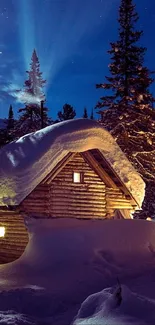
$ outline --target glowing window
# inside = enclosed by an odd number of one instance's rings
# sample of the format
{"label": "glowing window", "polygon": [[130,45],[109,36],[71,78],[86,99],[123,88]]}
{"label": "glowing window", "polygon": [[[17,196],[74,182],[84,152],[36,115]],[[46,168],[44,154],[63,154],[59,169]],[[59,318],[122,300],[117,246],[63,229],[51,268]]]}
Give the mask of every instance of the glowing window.
{"label": "glowing window", "polygon": [[0,227],[0,237],[4,237],[5,235],[5,227]]}
{"label": "glowing window", "polygon": [[79,172],[73,172],[73,182],[76,183],[81,183],[81,173]]}

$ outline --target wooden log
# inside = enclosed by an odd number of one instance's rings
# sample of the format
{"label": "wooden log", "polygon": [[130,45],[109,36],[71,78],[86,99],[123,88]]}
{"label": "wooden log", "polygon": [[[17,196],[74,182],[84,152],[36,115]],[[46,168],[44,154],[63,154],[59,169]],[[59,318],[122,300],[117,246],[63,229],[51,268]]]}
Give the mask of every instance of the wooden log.
{"label": "wooden log", "polygon": [[30,204],[31,206],[33,204],[35,207],[37,205],[39,207],[43,207],[44,208],[48,207],[48,202],[43,202],[45,201],[42,202],[38,200],[27,200],[27,202],[22,204],[22,206],[26,207],[27,206]]}
{"label": "wooden log", "polygon": [[131,205],[120,205],[114,204],[116,205],[109,205],[108,204],[107,209],[109,208],[118,209],[130,209],[131,211],[132,207]]}
{"label": "wooden log", "polygon": [[56,215],[52,218],[64,219],[62,218],[77,219],[87,219],[91,220],[92,218],[92,220],[97,219],[105,219],[107,218],[106,215],[91,215],[93,216],[82,214],[84,215],[75,214],[77,215],[65,215],[67,216],[63,215],[59,214],[59,215],[56,216]]}
{"label": "wooden log", "polygon": [[64,170],[59,174],[57,176],[55,179],[66,178],[73,179],[73,173],[76,172],[80,172],[84,174],[84,178],[93,178],[97,180],[101,180],[102,181],[98,175],[94,173],[91,169],[89,171],[88,169],[82,170],[81,169],[77,170],[74,167],[74,171],[71,171],[71,169],[67,170],[66,169]]}
{"label": "wooden log", "polygon": [[65,215],[67,216],[59,214],[57,215],[55,215],[50,218],[57,219],[62,219],[66,218],[73,219],[88,219],[92,220],[97,219],[104,219],[108,217],[105,215],[91,215],[93,216],[82,214],[84,215],[75,214],[77,215]]}
{"label": "wooden log", "polygon": [[61,196],[58,200],[58,198],[54,198],[53,196],[52,200],[49,203],[49,205],[54,204],[54,202],[57,204],[61,204],[59,205],[66,203],[68,205],[72,204],[70,203],[72,202],[77,205],[83,204],[86,205],[90,204],[95,205],[101,205],[99,204],[106,205],[107,203],[103,196],[101,199],[101,195],[99,198],[93,199],[92,197],[88,197],[81,199],[79,195],[79,197],[77,196],[78,197],[73,197],[72,200],[67,198],[66,199],[62,197]]}
{"label": "wooden log", "polygon": [[71,202],[75,202],[80,204],[80,202],[86,204],[88,204],[88,202],[93,204],[94,202],[94,204],[96,203],[101,204],[99,203],[104,204],[102,203],[106,204],[106,200],[105,200],[104,196],[99,195],[101,196],[93,197],[92,195],[88,196],[83,196],[81,199],[80,195],[75,195],[77,196],[73,196],[69,198],[61,196],[57,197],[58,196],[52,196],[52,197],[49,203],[50,204],[55,201],[56,202],[62,201],[59,203],[63,202],[67,202],[68,206],[70,203]]}
{"label": "wooden log", "polygon": [[50,215],[54,217],[54,216],[58,216],[60,215],[64,217],[70,217],[74,216],[79,215],[89,216],[91,219],[94,215],[99,216],[106,215],[106,211],[105,210],[99,211],[91,211],[71,210],[67,211],[67,209],[65,212],[61,210],[53,210],[51,209]]}
{"label": "wooden log", "polygon": [[7,223],[4,223],[1,225],[5,227],[7,232],[9,231],[10,233],[11,231],[13,232],[17,231],[15,232],[21,232],[21,234],[26,232],[26,226],[25,228],[14,225],[11,224],[11,225]]}
{"label": "wooden log", "polygon": [[[26,234],[24,233],[17,232],[13,233],[6,231],[6,233],[5,237],[2,238],[6,238],[7,241],[9,238],[10,242],[12,239],[18,240],[20,242],[21,242],[27,238]],[[19,237],[19,240],[18,239]]]}
{"label": "wooden log", "polygon": [[108,200],[107,203],[107,205],[116,205],[114,204],[120,205],[118,204],[125,205],[130,205],[131,207],[131,202],[125,201],[120,201],[122,200],[118,201],[117,200],[115,201]]}
{"label": "wooden log", "polygon": [[31,206],[26,209],[25,208],[25,213],[28,217],[29,213],[33,214],[32,213],[34,214],[37,213],[40,215],[45,216],[43,215],[47,216],[49,212],[49,210],[45,210],[44,208],[44,210],[36,207],[31,208]]}
{"label": "wooden log", "polygon": [[119,202],[117,203],[121,202],[122,204],[122,202],[132,204],[129,202],[131,201],[124,198],[111,198],[113,199],[109,198],[108,202],[112,203]]}
{"label": "wooden log", "polygon": [[4,247],[6,250],[9,246],[10,247],[13,249],[13,248],[17,249],[21,249],[21,247],[26,247],[26,246],[28,242],[29,241],[21,242],[22,243],[10,241],[8,240],[9,241],[5,241],[5,243],[1,245],[1,249]]}
{"label": "wooden log", "polygon": [[75,212],[80,211],[82,214],[82,212],[85,213],[85,212],[90,214],[93,213],[100,213],[106,211],[104,207],[98,208],[94,208],[88,209],[84,207],[70,207],[70,208],[63,206],[64,207],[59,206],[55,206],[51,208],[51,211],[54,212],[61,211],[63,214],[63,212],[65,208],[66,212]]}
{"label": "wooden log", "polygon": [[0,258],[2,254],[4,254],[8,255],[10,252],[10,255],[16,255],[21,253],[22,255],[22,253],[25,249],[26,246],[20,247],[20,250],[18,247],[14,246],[8,246],[10,247],[5,246],[4,248],[1,248],[0,253]]}
{"label": "wooden log", "polygon": [[72,158],[77,154],[75,153],[68,153],[55,167],[51,172],[51,173],[48,174],[42,182],[42,184],[46,184],[45,183],[47,184],[50,183],[65,166],[69,161]]}
{"label": "wooden log", "polygon": [[123,197],[122,195],[116,195],[110,196],[106,195],[106,198],[110,200],[123,199],[128,200],[126,201],[131,201],[125,198],[127,197]]}
{"label": "wooden log", "polygon": [[51,185],[52,188],[56,186],[60,186],[60,185],[62,186],[63,184],[63,188],[72,187],[78,188],[87,187],[87,185],[91,185],[91,184],[95,187],[104,187],[105,189],[105,184],[102,182],[90,179],[90,180],[86,182],[84,178],[84,182],[79,183],[75,183],[71,180],[67,181],[69,180],[62,180],[64,179],[56,180],[58,179],[54,180],[53,181]]}
{"label": "wooden log", "polygon": [[76,193],[82,194],[86,193],[91,194],[92,192],[92,195],[96,193],[101,194],[105,193],[105,189],[103,188],[99,188],[99,187],[97,188],[89,186],[86,188],[78,187],[80,188],[73,187],[75,188],[65,188],[63,189],[61,185],[60,187],[56,187],[51,190],[51,193],[57,193],[55,194],[59,193],[63,194],[67,193],[66,194],[70,193],[69,194],[73,193],[77,194]]}
{"label": "wooden log", "polygon": [[42,192],[39,194],[35,192],[29,196],[25,201],[26,203],[28,200],[39,199],[41,201],[45,200],[49,200],[50,194],[50,192],[47,196],[47,194]]}
{"label": "wooden log", "polygon": [[83,204],[87,205],[90,204],[99,205],[101,204],[106,205],[106,202],[104,198],[105,197],[101,198],[99,197],[98,199],[94,200],[91,198],[87,198],[87,201],[85,198],[81,198],[80,196],[73,197],[72,199],[65,197],[60,197],[62,196],[53,198],[54,199],[54,203],[51,199],[52,204],[57,203],[63,204],[64,203],[70,204],[72,202],[78,204]]}
{"label": "wooden log", "polygon": [[85,152],[83,153],[82,154],[82,155],[84,158],[91,166],[94,170],[99,176],[105,184],[110,186],[114,188],[116,187],[115,183],[113,181],[101,166],[95,159],[91,153],[89,152]]}
{"label": "wooden log", "polygon": [[35,193],[39,195],[42,193],[46,193],[44,194],[48,196],[48,194],[50,190],[50,185],[48,189],[43,189],[45,190],[38,188],[39,189],[35,189],[22,201],[24,201],[29,197],[30,197]]}

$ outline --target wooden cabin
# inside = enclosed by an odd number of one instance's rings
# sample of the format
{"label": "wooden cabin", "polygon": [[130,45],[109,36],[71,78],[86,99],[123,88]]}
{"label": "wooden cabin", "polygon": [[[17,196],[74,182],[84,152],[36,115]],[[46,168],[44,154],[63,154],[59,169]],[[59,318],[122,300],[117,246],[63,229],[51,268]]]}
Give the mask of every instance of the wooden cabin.
{"label": "wooden cabin", "polygon": [[99,148],[93,149],[79,152],[68,152],[47,174],[30,193],[23,198],[18,204],[8,205],[0,207],[0,230],[5,231],[5,235],[0,238],[0,262],[9,262],[19,257],[23,252],[28,241],[28,234],[24,222],[24,216],[40,218],[68,218],[91,219],[131,218],[131,214],[135,209],[139,208],[139,204],[134,196],[113,167],[104,156],[103,152]]}

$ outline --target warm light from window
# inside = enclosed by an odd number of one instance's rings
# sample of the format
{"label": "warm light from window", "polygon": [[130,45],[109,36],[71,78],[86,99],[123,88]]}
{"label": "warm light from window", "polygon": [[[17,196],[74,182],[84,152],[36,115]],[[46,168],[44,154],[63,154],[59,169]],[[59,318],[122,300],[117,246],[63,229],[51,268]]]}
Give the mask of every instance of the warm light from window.
{"label": "warm light from window", "polygon": [[81,176],[80,172],[74,172],[73,175],[73,182],[76,183],[80,183],[81,181]]}
{"label": "warm light from window", "polygon": [[4,237],[5,235],[5,227],[0,227],[0,237]]}
{"label": "warm light from window", "polygon": [[153,220],[149,217],[148,216],[146,220],[148,221],[152,221]]}

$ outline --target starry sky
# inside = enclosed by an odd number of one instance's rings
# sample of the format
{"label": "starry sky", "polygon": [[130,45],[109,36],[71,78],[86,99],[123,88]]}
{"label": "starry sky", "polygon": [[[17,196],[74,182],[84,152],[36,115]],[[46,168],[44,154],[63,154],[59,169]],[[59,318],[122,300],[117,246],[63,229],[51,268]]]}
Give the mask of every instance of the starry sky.
{"label": "starry sky", "polygon": [[[109,56],[107,52],[110,42],[117,40],[118,31],[117,30],[118,26],[117,19],[120,0],[0,0],[0,117],[7,117],[9,105],[12,104],[16,117],[18,108],[23,106],[16,97],[16,90],[21,89],[26,79],[26,72],[29,68],[32,52],[35,47],[40,61],[41,69],[43,76],[47,81],[45,89],[46,97],[46,105],[49,109],[49,115],[54,118],[65,103],[70,103],[76,110],[78,118],[82,116],[84,107],[86,106],[89,114],[103,93],[103,91],[95,88],[95,84],[104,82],[105,77],[108,73]],[[148,48],[145,58],[145,63],[150,69],[155,70],[155,39],[154,35],[155,27],[155,0],[135,0],[140,19],[138,23],[138,28],[143,29],[144,35],[141,40],[142,45]],[[155,85],[153,85],[152,90],[155,96]]]}

